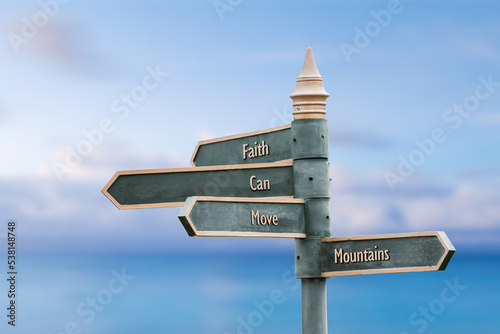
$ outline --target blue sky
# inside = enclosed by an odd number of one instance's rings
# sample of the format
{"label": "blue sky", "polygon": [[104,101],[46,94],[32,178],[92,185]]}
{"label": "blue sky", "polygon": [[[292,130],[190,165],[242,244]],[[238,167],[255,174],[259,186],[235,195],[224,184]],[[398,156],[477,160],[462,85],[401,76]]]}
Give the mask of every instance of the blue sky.
{"label": "blue sky", "polygon": [[[119,211],[99,192],[117,170],[186,167],[198,140],[262,129],[291,122],[291,95],[307,48],[311,46],[328,94],[327,114],[330,130],[333,236],[444,230],[458,249],[479,252],[500,249],[500,131],[500,23],[498,16],[500,5],[495,1],[344,1],[234,1],[226,11],[217,11],[213,1],[70,1],[46,7],[56,1],[0,3],[0,131],[2,162],[0,166],[0,204],[1,220],[17,219],[25,252],[178,252],[254,250],[292,251],[293,240],[189,238],[177,218],[179,208]],[[134,107],[124,108],[123,96],[131,94],[151,71],[161,73],[158,81]],[[387,172],[397,173],[401,159],[419,161],[412,172],[391,188],[386,179]],[[88,153],[58,175],[53,165],[66,164],[71,151],[80,149]],[[417,142],[428,142],[437,128],[440,134],[427,155],[418,152]],[[86,148],[87,134],[100,127],[106,129]],[[23,37],[35,17],[40,26],[29,38]],[[465,105],[464,117],[453,111],[456,105]]]}

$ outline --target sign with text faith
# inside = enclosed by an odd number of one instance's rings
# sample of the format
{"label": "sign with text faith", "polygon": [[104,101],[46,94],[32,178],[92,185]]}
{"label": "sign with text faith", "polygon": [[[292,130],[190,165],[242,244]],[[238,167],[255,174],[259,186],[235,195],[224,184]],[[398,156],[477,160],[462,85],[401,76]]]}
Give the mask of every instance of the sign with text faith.
{"label": "sign with text faith", "polygon": [[121,171],[116,173],[102,191],[119,209],[155,208],[159,207],[182,206],[187,198],[193,196],[253,197],[294,197],[294,186],[292,160],[273,163],[200,167]]}
{"label": "sign with text faith", "polygon": [[189,197],[178,215],[189,236],[246,237],[305,238],[304,200],[300,199],[280,198],[235,198],[213,197]]}
{"label": "sign with text faith", "polygon": [[444,270],[456,250],[444,232],[418,232],[410,233],[365,236],[322,238],[322,277],[330,277],[352,275],[389,273],[417,272]]}
{"label": "sign with text faith", "polygon": [[191,166],[206,166],[225,165],[242,164],[265,163],[287,160],[292,158],[291,147],[291,124],[282,126],[235,135],[223,137],[202,141],[197,144],[191,159]]}

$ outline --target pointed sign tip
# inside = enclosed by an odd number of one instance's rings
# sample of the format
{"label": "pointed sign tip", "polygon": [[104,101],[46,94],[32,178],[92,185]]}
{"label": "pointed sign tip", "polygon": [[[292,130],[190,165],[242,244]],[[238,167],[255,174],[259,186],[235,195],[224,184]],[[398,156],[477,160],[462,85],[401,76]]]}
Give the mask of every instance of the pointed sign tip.
{"label": "pointed sign tip", "polygon": [[299,77],[317,77],[321,78],[321,76],[317,68],[313,54],[312,50],[309,46],[306,51],[306,53],[303,66],[301,71],[299,75]]}
{"label": "pointed sign tip", "polygon": [[294,120],[303,119],[325,119],[325,114],[326,100],[329,96],[323,86],[323,79],[319,72],[314,59],[313,53],[311,48],[307,48],[306,54],[301,72],[300,73],[296,80],[296,90],[289,96],[293,101],[293,112]]}

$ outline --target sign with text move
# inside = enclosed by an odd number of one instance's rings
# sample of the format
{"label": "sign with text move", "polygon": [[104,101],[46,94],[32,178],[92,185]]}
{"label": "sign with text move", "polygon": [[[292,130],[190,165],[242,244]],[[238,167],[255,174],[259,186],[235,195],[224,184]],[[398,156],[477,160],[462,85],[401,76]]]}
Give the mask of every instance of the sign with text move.
{"label": "sign with text move", "polygon": [[154,208],[159,207],[182,206],[187,198],[193,196],[253,197],[294,197],[294,188],[292,160],[273,163],[269,163],[242,165],[157,169],[124,171],[117,172],[103,189],[102,192],[120,209]]}
{"label": "sign with text move", "polygon": [[322,238],[322,277],[330,277],[352,275],[389,273],[417,272],[444,270],[456,250],[444,232],[417,232],[409,233],[363,236]]}
{"label": "sign with text move", "polygon": [[244,164],[265,163],[291,159],[292,158],[291,147],[291,124],[287,125],[235,135],[223,137],[202,141],[197,144],[191,159],[192,166],[206,166],[223,165]]}
{"label": "sign with text move", "polygon": [[239,198],[217,197],[189,197],[178,215],[189,236],[248,237],[301,238],[305,238],[304,200],[287,198]]}

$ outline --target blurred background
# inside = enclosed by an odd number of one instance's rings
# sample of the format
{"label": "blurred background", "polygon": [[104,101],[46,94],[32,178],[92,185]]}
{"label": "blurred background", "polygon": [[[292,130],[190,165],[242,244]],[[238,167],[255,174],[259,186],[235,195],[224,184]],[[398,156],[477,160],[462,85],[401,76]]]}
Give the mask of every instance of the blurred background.
{"label": "blurred background", "polygon": [[[291,98],[307,47],[311,47],[328,93],[327,116],[330,130],[332,235],[338,236],[444,230],[458,250],[445,272],[379,275],[335,278],[328,280],[329,329],[331,333],[482,333],[498,331],[500,256],[500,23],[498,1],[288,1],[278,0],[116,1],[39,0],[0,3],[0,182],[0,296],[2,333],[267,333],[301,333],[300,282],[293,275],[294,240],[239,238],[189,238],[176,216],[181,208],[118,210],[100,191],[117,170],[187,167],[197,141],[288,124],[292,119]],[[14,220],[17,225],[17,326],[7,325],[7,222]],[[266,309],[272,294],[280,292],[283,298]]]}

